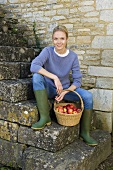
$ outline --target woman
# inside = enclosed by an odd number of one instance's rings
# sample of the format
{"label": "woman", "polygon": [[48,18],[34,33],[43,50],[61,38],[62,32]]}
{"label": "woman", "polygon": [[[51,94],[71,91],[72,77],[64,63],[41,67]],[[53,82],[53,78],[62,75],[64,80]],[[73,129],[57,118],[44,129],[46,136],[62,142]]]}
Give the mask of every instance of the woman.
{"label": "woman", "polygon": [[[90,128],[93,105],[93,103],[92,94],[88,91],[81,88],[80,89],[81,84],[81,80],[82,76],[80,72],[80,68],[78,60],[77,54],[67,48],[68,34],[68,32],[65,26],[58,26],[53,29],[52,39],[54,46],[45,47],[39,55],[32,61],[31,68],[31,72],[34,73],[33,76],[33,88],[37,104],[38,109],[40,114],[40,120],[32,125],[31,129],[38,130],[43,129],[45,125],[50,125],[51,123],[51,119],[49,113],[48,98],[53,98],[58,102],[62,100],[62,99],[72,101],[79,100],[78,96],[74,93],[73,92],[63,91],[63,89],[67,89],[78,92],[82,98],[84,103],[84,110],[81,118],[80,127],[80,137],[89,145],[93,146],[97,145],[97,142],[91,137],[90,136]],[[72,72],[73,83],[71,85],[70,82],[69,76],[71,70]]]}

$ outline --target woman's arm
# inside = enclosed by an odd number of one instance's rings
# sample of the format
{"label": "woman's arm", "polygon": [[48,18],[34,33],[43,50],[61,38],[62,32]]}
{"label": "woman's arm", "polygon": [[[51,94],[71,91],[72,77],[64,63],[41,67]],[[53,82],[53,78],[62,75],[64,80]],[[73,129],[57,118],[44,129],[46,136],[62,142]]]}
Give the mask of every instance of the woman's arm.
{"label": "woman's arm", "polygon": [[37,72],[40,74],[49,78],[53,80],[55,84],[57,93],[58,93],[58,95],[62,92],[63,88],[61,83],[58,77],[55,75],[49,72],[43,68],[42,68]]}
{"label": "woman's arm", "polygon": [[[62,100],[63,100],[63,99],[65,95],[66,94],[70,91],[64,91],[60,93],[61,94],[57,96],[56,95],[55,100],[59,102]],[[68,89],[69,90],[74,91],[76,88],[76,86],[72,84]]]}

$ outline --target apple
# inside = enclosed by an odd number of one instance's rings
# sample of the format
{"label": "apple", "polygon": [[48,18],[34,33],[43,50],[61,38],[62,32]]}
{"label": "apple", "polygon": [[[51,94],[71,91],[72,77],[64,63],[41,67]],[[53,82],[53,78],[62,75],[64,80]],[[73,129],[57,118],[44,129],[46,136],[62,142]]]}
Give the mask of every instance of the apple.
{"label": "apple", "polygon": [[65,112],[64,111],[64,109],[63,108],[59,108],[58,112],[59,111],[61,113]]}
{"label": "apple", "polygon": [[77,111],[77,109],[74,105],[73,111]]}
{"label": "apple", "polygon": [[67,108],[65,106],[63,109],[64,113],[68,112],[67,111]]}
{"label": "apple", "polygon": [[67,104],[66,107],[68,109],[70,109],[70,104]]}
{"label": "apple", "polygon": [[57,112],[58,111],[63,109],[63,107],[59,105],[59,106],[56,107]]}
{"label": "apple", "polygon": [[67,112],[69,113],[67,114],[72,114],[73,113],[73,109],[71,108],[69,108]]}
{"label": "apple", "polygon": [[69,104],[69,106],[72,110],[74,108],[74,104]]}
{"label": "apple", "polygon": [[77,114],[77,111],[73,111],[73,114]]}
{"label": "apple", "polygon": [[80,107],[79,109],[78,107],[77,112],[80,113],[81,111]]}

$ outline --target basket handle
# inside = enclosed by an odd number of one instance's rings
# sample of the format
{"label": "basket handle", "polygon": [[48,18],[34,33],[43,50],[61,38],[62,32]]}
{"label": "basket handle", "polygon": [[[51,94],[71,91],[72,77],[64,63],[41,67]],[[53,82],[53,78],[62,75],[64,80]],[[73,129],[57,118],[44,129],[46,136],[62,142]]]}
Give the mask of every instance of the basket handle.
{"label": "basket handle", "polygon": [[[67,89],[65,89],[61,92],[65,91],[74,92],[77,96],[78,94],[78,97],[80,98],[81,104],[81,108],[83,112],[84,108],[84,104],[82,99],[80,95],[75,91]],[[55,106],[55,103],[54,104]]]}

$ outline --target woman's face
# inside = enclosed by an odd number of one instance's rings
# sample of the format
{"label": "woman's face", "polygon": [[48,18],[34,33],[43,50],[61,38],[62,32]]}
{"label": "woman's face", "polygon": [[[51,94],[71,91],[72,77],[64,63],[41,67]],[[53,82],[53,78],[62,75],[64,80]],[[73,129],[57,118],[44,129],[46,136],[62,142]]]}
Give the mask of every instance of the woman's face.
{"label": "woman's face", "polygon": [[66,52],[67,38],[65,33],[61,31],[56,31],[53,35],[53,43],[55,47],[55,49],[57,52],[62,54]]}

